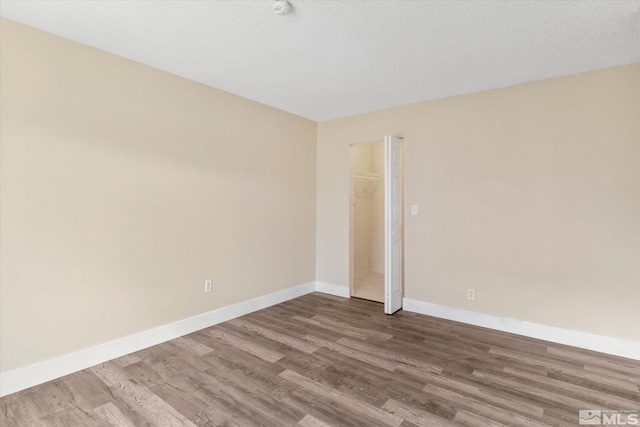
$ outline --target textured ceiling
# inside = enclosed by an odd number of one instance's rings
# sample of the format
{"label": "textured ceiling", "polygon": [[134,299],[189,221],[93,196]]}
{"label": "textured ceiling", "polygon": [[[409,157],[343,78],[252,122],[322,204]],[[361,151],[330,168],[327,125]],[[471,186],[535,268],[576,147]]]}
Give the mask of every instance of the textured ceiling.
{"label": "textured ceiling", "polygon": [[640,0],[571,1],[512,1],[292,0],[295,12],[281,17],[271,13],[271,0],[233,1],[7,1],[1,0],[0,15],[61,36],[260,102],[318,121],[391,107],[635,62],[639,60],[637,16]]}

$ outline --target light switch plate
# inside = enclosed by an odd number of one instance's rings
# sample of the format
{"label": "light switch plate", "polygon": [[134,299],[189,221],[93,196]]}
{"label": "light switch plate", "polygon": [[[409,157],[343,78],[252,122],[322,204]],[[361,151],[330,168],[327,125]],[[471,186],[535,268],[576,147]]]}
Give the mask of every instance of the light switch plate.
{"label": "light switch plate", "polygon": [[418,215],[419,212],[418,205],[414,205],[416,204],[412,205],[411,206],[411,215],[415,216]]}

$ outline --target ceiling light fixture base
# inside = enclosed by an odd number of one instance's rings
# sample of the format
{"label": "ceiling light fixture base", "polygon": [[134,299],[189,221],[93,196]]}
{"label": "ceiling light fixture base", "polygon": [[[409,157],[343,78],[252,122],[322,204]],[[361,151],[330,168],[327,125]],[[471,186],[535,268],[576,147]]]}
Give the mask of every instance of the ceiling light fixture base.
{"label": "ceiling light fixture base", "polygon": [[272,5],[272,9],[275,14],[280,15],[285,15],[291,12],[293,6],[292,5],[289,1],[285,0],[275,0]]}

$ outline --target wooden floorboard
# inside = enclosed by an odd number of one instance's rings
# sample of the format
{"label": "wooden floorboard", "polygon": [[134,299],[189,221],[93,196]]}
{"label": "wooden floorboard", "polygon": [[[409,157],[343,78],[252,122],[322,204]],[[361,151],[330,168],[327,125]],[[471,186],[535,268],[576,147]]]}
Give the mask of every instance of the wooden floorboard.
{"label": "wooden floorboard", "polygon": [[623,358],[402,311],[392,316],[384,315],[381,304],[359,299],[343,299],[316,292],[4,397],[0,399],[0,426],[299,426],[315,427],[338,426],[557,426],[577,426],[579,409],[640,410],[640,362]]}

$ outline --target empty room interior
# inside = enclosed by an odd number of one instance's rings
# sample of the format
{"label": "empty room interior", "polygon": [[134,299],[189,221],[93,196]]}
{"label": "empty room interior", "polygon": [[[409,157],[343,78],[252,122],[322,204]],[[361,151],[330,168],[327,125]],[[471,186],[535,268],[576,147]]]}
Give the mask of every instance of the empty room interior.
{"label": "empty room interior", "polygon": [[640,0],[547,1],[263,0],[239,1],[0,1],[0,426],[534,426],[639,425],[640,399]]}

